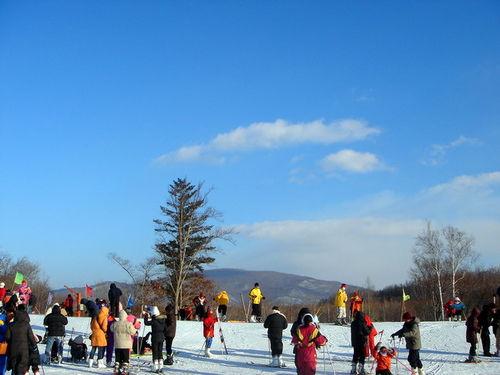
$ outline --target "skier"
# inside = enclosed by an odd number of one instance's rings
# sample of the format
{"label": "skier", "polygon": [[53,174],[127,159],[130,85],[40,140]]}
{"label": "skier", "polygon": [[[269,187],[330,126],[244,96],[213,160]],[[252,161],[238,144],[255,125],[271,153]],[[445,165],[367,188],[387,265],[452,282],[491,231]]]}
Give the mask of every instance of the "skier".
{"label": "skier", "polygon": [[6,338],[9,348],[9,365],[12,370],[12,374],[19,375],[23,375],[29,370],[29,350],[31,346],[36,344],[33,331],[29,323],[30,319],[28,313],[22,310],[14,311],[14,322],[7,327]]}
{"label": "skier", "polygon": [[297,375],[314,375],[316,372],[317,356],[316,349],[327,344],[327,338],[321,334],[316,326],[313,322],[313,316],[307,312],[303,317],[302,323],[297,330],[297,335],[292,337],[292,344],[294,344],[294,350],[296,353],[296,359]]}
{"label": "skier", "polygon": [[195,312],[197,321],[201,321],[202,320],[205,314],[205,310],[206,298],[202,291],[200,292],[198,296],[197,296],[193,299],[193,303],[195,307]]}
{"label": "skier", "polygon": [[404,337],[406,342],[406,347],[409,351],[408,360],[412,369],[412,375],[425,375],[420,357],[421,341],[419,325],[420,321],[419,319],[408,312],[404,312],[403,317],[404,323],[402,329],[392,334],[390,337],[394,339],[397,335],[400,338]]}
{"label": "skier", "polygon": [[453,299],[449,299],[444,305],[444,310],[446,318],[449,321],[451,321],[454,315],[454,309],[453,307],[454,301]]}
{"label": "skier", "polygon": [[370,353],[374,358],[376,352],[375,339],[376,335],[377,337],[378,332],[374,326],[370,316],[368,314],[364,314],[364,318],[366,326],[369,328],[370,332],[368,338],[368,343],[365,348],[365,357],[370,357]]}
{"label": "skier", "polygon": [[373,355],[377,364],[376,369],[376,375],[392,375],[391,371],[391,362],[392,358],[396,357],[397,353],[395,349],[388,349],[384,346],[379,347],[381,348]]}
{"label": "skier", "polygon": [[227,306],[229,302],[229,297],[228,293],[224,290],[223,289],[214,299],[214,300],[218,305],[218,313],[221,318],[222,321],[225,321],[227,317]]}
{"label": "skier", "polygon": [[104,354],[107,344],[106,336],[109,310],[106,306],[103,306],[96,316],[92,318],[90,323],[92,332],[91,339],[91,343],[92,347],[89,356],[89,367],[93,367],[94,360],[94,356],[97,350],[97,368],[105,368],[104,359]]}
{"label": "skier", "polygon": [[280,312],[278,306],[274,306],[272,309],[272,313],[267,317],[264,323],[264,328],[268,328],[268,337],[270,342],[272,357],[272,361],[270,365],[273,367],[284,367],[285,365],[282,359],[283,345],[282,339],[283,331],[287,328],[288,324],[287,320],[284,314]]}
{"label": "skier", "polygon": [[358,291],[356,290],[353,294],[353,295],[350,299],[350,310],[352,319],[354,319],[355,313],[358,311],[362,311],[362,308],[363,300]]}
{"label": "skier", "polygon": [[63,342],[65,334],[65,327],[68,323],[67,318],[61,314],[60,305],[56,305],[52,307],[52,312],[44,317],[43,325],[47,327],[47,339],[45,351],[45,363],[50,365],[51,361],[52,346],[55,344],[57,348],[57,362],[60,363],[62,362],[63,349]]}
{"label": "skier", "polygon": [[459,297],[455,297],[453,307],[454,312],[453,313],[453,319],[457,321],[461,321],[464,314],[465,306]]}
{"label": "skier", "polygon": [[261,303],[265,298],[260,289],[259,283],[256,282],[253,289],[249,292],[249,297],[251,301],[252,305],[252,309],[250,321],[253,322],[261,322],[262,318],[261,319],[262,315]]}
{"label": "skier", "polygon": [[166,316],[160,314],[159,310],[157,306],[152,306],[149,311],[144,311],[144,325],[151,326],[152,338],[152,350],[153,370],[157,373],[162,372],[163,364],[163,357],[162,353],[163,349],[163,344],[165,340],[166,320]]}
{"label": "skier", "polygon": [[110,308],[110,312],[113,316],[117,317],[119,313],[120,298],[122,295],[122,291],[117,287],[115,283],[111,283],[110,288],[108,292],[108,297]]}
{"label": "skier", "polygon": [[6,334],[8,326],[8,320],[7,315],[2,309],[0,313],[0,375],[5,375],[7,362],[7,349]]}
{"label": "skier", "polygon": [[71,294],[68,294],[63,304],[64,307],[68,315],[68,316],[72,317],[73,315],[73,308],[74,302],[73,298]]}
{"label": "skier", "polygon": [[478,340],[477,335],[480,331],[480,327],[478,318],[480,313],[479,309],[476,307],[474,307],[471,312],[466,322],[466,340],[470,345],[469,356],[465,362],[468,363],[478,363],[479,361],[477,358],[476,347]]}
{"label": "skier", "polygon": [[[304,315],[308,314],[312,315],[312,313],[310,309],[306,307],[302,307],[304,308],[301,308],[297,316],[296,320],[292,325],[290,332],[293,341],[294,338],[298,339],[298,330],[299,328],[302,324],[302,320],[304,316]],[[293,350],[294,357],[294,361],[296,368],[297,366],[297,355],[296,348],[295,346]]]}
{"label": "skier", "polygon": [[113,332],[115,351],[115,357],[114,374],[127,375],[130,359],[130,351],[132,348],[132,335],[135,335],[136,331],[132,323],[127,320],[127,314],[124,309],[119,312],[119,320],[113,323],[109,330]]}
{"label": "skier", "polygon": [[483,349],[483,356],[490,357],[492,356],[490,349],[490,335],[489,328],[492,324],[493,316],[493,311],[496,305],[492,303],[493,304],[488,304],[484,305],[478,317],[479,325],[481,329],[480,335]]}
{"label": "skier", "polygon": [[173,365],[173,357],[172,344],[176,334],[176,318],[173,304],[168,304],[165,308],[165,313],[166,317],[165,324],[165,343],[167,356],[164,362],[165,365]]}
{"label": "skier", "polygon": [[354,319],[351,325],[351,344],[354,350],[353,354],[351,374],[359,374],[363,375],[366,373],[364,368],[365,362],[365,347],[367,343],[367,339],[370,331],[366,324],[364,315],[361,311],[357,311],[354,317]]}
{"label": "skier", "polygon": [[346,303],[348,299],[348,297],[346,291],[346,284],[341,284],[341,285],[337,292],[335,300],[335,306],[337,310],[337,324],[342,325],[346,325],[348,324],[346,314]]}
{"label": "skier", "polygon": [[215,323],[219,320],[214,315],[212,309],[208,308],[206,313],[203,319],[203,335],[205,339],[205,356],[211,359],[212,355],[211,351],[210,351],[214,335],[214,331]]}

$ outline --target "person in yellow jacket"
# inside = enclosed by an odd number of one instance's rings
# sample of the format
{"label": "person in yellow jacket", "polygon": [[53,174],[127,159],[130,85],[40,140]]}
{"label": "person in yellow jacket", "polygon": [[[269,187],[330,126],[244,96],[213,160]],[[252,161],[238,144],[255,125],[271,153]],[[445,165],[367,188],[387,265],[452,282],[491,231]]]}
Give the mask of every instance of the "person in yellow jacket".
{"label": "person in yellow jacket", "polygon": [[252,310],[250,320],[252,322],[261,322],[262,318],[262,314],[261,303],[264,298],[265,300],[265,298],[260,289],[259,283],[255,283],[253,288],[249,293],[249,297],[251,301],[252,305]]}
{"label": "person in yellow jacket", "polygon": [[230,299],[228,293],[224,290],[223,289],[214,299],[214,300],[218,305],[218,312],[219,316],[222,321],[225,321],[227,317],[227,306],[229,302]]}
{"label": "person in yellow jacket", "polygon": [[348,297],[346,291],[346,284],[341,284],[341,285],[337,292],[335,300],[335,306],[337,310],[337,324],[342,325],[347,325],[348,323],[346,313],[346,302],[348,301]]}

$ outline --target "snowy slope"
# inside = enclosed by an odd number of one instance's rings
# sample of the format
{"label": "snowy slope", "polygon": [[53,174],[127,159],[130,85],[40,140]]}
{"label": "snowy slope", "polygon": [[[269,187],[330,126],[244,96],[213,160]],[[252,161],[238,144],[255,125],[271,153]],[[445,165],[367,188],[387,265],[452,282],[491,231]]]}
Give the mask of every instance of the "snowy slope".
{"label": "snowy slope", "polygon": [[[213,352],[219,354],[216,358],[208,359],[200,356],[203,343],[201,323],[179,321],[177,328],[177,335],[174,341],[174,349],[177,353],[174,366],[169,366],[164,372],[172,374],[236,374],[240,375],[253,374],[296,374],[293,362],[292,347],[288,344],[290,340],[289,331],[285,336],[284,358],[289,366],[284,369],[275,369],[264,366],[269,360],[268,342],[265,329],[259,324],[235,323],[224,323],[223,328],[230,355],[221,355],[221,345],[218,339],[214,341]],[[422,340],[424,347],[421,356],[428,374],[452,375],[493,374],[500,375],[500,358],[482,358],[483,362],[479,364],[465,364],[461,362],[467,357],[468,346],[465,342],[465,326],[463,322],[423,322],[421,326]],[[329,351],[333,360],[333,367],[337,374],[348,374],[350,369],[350,360],[352,353],[350,345],[350,332],[349,328],[323,324],[321,330],[329,339]],[[63,363],[62,365],[45,367],[45,374],[50,375],[70,374],[74,375],[111,374],[111,369],[90,369],[82,365]],[[89,334],[89,318],[69,318],[67,340],[73,328],[76,334]],[[318,352],[318,374],[334,374],[328,358],[328,352]],[[378,331],[385,330],[384,341],[387,345],[389,334],[400,328],[401,323],[376,323]],[[32,314],[31,323],[36,333],[43,335],[42,316]],[[142,364],[142,368],[136,367],[136,373],[151,373],[146,364],[150,358],[132,359],[134,365]],[[409,374],[403,365],[399,365],[399,374]],[[401,356],[405,365],[407,352],[403,350]],[[396,374],[396,366],[393,364],[393,373]],[[44,352],[44,346],[40,345],[40,351]],[[496,342],[492,334],[492,343]],[[65,356],[70,354],[65,352]]]}

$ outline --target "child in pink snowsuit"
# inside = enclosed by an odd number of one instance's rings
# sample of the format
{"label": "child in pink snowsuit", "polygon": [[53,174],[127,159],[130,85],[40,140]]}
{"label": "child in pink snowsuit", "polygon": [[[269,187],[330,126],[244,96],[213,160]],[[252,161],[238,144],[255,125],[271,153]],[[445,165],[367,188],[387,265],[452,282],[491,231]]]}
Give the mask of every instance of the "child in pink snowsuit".
{"label": "child in pink snowsuit", "polygon": [[316,326],[313,322],[313,316],[310,314],[305,314],[302,320],[302,325],[297,330],[297,335],[293,335],[292,343],[295,344],[296,352],[296,357],[297,375],[312,375],[316,374],[317,356],[316,348],[327,344],[327,338],[321,334]]}
{"label": "child in pink snowsuit", "polygon": [[18,290],[20,302],[25,305],[28,306],[32,291],[28,285],[26,280],[23,280]]}

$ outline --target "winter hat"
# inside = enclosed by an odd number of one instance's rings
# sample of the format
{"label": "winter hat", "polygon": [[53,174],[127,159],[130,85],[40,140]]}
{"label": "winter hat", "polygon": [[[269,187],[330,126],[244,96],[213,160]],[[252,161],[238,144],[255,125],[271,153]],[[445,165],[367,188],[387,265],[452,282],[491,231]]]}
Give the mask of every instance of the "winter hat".
{"label": "winter hat", "polygon": [[302,324],[304,325],[312,323],[314,320],[313,315],[309,313],[308,313],[304,315],[302,319]]}
{"label": "winter hat", "polygon": [[405,312],[402,317],[403,320],[411,320],[413,317],[410,312]]}
{"label": "winter hat", "polygon": [[341,288],[345,288],[347,285],[344,283],[342,283],[341,286]]}
{"label": "winter hat", "polygon": [[279,311],[279,307],[277,306],[273,306],[272,309],[273,310]]}
{"label": "winter hat", "polygon": [[152,316],[159,316],[160,314],[159,310],[157,306],[152,306],[150,311]]}
{"label": "winter hat", "polygon": [[5,288],[5,283],[4,282],[0,282],[0,288]]}
{"label": "winter hat", "polygon": [[259,287],[259,283],[257,281],[254,285],[254,287]]}
{"label": "winter hat", "polygon": [[455,297],[455,302],[461,302],[460,298],[459,297]]}

